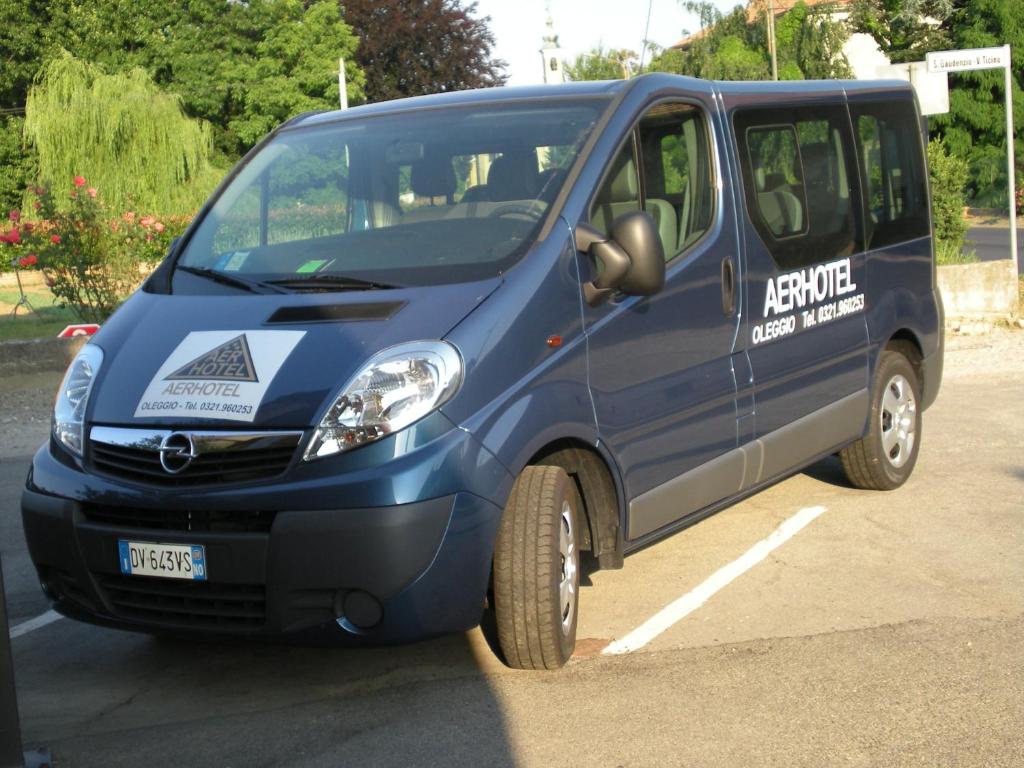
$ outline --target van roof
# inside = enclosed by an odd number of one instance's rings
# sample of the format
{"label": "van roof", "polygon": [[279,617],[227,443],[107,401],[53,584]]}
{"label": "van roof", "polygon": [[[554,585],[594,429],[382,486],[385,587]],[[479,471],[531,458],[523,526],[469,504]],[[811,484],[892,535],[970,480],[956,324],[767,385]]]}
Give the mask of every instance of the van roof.
{"label": "van roof", "polygon": [[804,98],[842,93],[882,93],[905,92],[909,97],[913,86],[902,80],[837,80],[743,81],[710,81],[664,73],[650,73],[627,80],[573,82],[555,85],[508,86],[448,92],[379,102],[341,110],[307,113],[293,118],[286,125],[317,125],[338,120],[457,105],[581,97],[610,98],[625,89],[655,90],[667,87],[707,91],[709,83],[724,95],[736,97],[774,95],[791,96]]}
{"label": "van roof", "polygon": [[292,124],[310,125],[333,121],[342,118],[362,117],[411,110],[470,104],[481,104],[506,101],[582,97],[610,97],[623,88],[629,80],[575,82],[556,85],[507,86],[439,93],[380,102],[330,112],[308,113],[293,119]]}

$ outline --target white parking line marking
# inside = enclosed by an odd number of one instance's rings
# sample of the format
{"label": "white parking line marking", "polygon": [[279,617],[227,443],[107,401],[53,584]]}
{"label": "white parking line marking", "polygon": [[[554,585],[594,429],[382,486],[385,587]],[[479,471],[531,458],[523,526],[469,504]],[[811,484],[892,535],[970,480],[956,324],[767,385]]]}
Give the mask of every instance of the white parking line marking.
{"label": "white parking line marking", "polygon": [[32,619],[12,627],[9,632],[9,638],[13,640],[18,637],[48,625],[62,618],[62,615],[53,610],[49,610],[43,614]]}
{"label": "white parking line marking", "polygon": [[618,655],[639,649],[707,602],[711,597],[738,577],[763,560],[774,550],[791,538],[812,521],[827,510],[823,505],[802,509],[786,520],[767,537],[756,544],[739,558],[721,568],[693,590],[668,605],[627,635],[611,643],[601,651],[603,655]]}

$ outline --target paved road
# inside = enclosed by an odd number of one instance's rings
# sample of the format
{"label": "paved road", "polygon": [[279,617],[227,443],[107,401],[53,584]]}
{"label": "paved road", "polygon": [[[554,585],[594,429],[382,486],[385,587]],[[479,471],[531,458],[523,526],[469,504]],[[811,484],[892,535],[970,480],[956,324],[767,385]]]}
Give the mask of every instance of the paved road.
{"label": "paved road", "polygon": [[[162,640],[59,621],[13,640],[25,744],[51,747],[58,766],[390,766],[573,765],[616,766],[1021,766],[1024,745],[1024,333],[952,339],[943,392],[925,418],[923,450],[914,478],[901,490],[883,495],[852,490],[842,482],[835,461],[827,461],[628,559],[624,571],[595,573],[582,595],[579,656],[557,673],[516,673],[498,665],[479,631],[399,648],[351,651]],[[596,653],[751,548],[799,510],[814,505],[827,509],[798,534],[638,652],[612,657]],[[14,625],[46,610],[25,557],[16,504],[28,457],[0,458],[0,541]]]}
{"label": "paved road", "polygon": [[[973,249],[979,261],[988,261],[1010,258],[1009,245],[1009,228],[1007,223],[1000,226],[981,226],[971,227],[966,234],[965,249]],[[1024,225],[1019,225],[1017,229],[1018,241],[1018,248],[1024,258]],[[1024,266],[1022,266],[1020,274],[1024,275]]]}

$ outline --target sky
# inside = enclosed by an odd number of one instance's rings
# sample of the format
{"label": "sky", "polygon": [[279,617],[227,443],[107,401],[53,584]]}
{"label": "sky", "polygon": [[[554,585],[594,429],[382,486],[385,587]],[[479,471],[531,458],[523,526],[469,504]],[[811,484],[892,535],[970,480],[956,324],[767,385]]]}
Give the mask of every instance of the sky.
{"label": "sky", "polygon": [[[554,28],[567,61],[571,62],[578,54],[591,50],[600,43],[606,48],[625,48],[640,53],[647,18],[648,0],[550,0]],[[497,39],[493,55],[508,62],[509,85],[525,85],[543,82],[539,50],[546,31],[546,0],[477,0],[477,16],[491,16],[491,30]],[[649,40],[666,47],[682,38],[684,30],[695,31],[699,28],[699,19],[683,10],[681,0],[651,0]],[[718,9],[727,10],[742,2],[737,0],[713,0]]]}

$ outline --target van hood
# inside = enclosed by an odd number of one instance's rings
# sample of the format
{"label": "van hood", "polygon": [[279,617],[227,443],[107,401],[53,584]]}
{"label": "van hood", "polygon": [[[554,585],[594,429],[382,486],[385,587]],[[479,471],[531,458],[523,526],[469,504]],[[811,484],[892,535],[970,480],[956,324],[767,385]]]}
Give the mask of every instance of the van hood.
{"label": "van hood", "polygon": [[136,292],[92,340],[104,351],[104,361],[90,398],[88,422],[109,425],[215,426],[239,430],[253,427],[306,428],[317,424],[327,403],[377,351],[403,342],[441,339],[501,285],[501,277],[479,282],[385,290],[304,294],[170,295]]}

